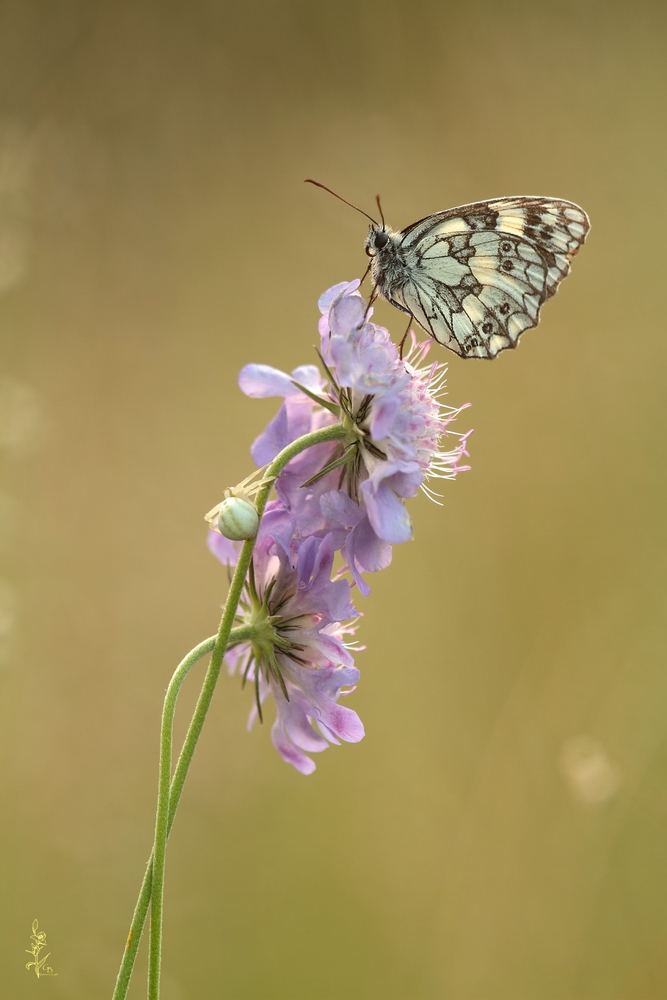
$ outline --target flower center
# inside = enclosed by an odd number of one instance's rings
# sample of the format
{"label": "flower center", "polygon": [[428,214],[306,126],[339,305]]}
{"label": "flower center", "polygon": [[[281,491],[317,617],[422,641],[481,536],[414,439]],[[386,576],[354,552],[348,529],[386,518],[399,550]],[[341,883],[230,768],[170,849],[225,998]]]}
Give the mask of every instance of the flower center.
{"label": "flower center", "polygon": [[261,598],[257,594],[253,575],[251,572],[246,600],[242,601],[243,611],[243,623],[251,628],[250,651],[244,672],[243,681],[246,681],[253,667],[254,673],[257,707],[260,720],[262,719],[261,702],[259,690],[259,681],[261,676],[268,682],[272,676],[280,687],[286,700],[290,700],[278,658],[279,653],[298,660],[298,653],[303,648],[292,640],[288,639],[281,629],[281,624],[285,631],[307,626],[298,619],[285,619],[280,613],[273,613],[271,595],[276,582],[275,578],[268,583]]}
{"label": "flower center", "polygon": [[359,446],[363,441],[366,435],[366,431],[362,428],[359,413],[349,414],[343,410],[341,417],[341,422],[346,431],[348,436],[343,442],[343,447],[349,447],[350,445]]}
{"label": "flower center", "polygon": [[245,619],[245,624],[250,626],[253,630],[253,636],[251,640],[253,655],[256,662],[263,665],[269,663],[274,654],[275,647],[281,644],[279,635],[273,623],[278,616],[271,615],[269,609],[264,602],[256,605],[253,603],[246,612]]}

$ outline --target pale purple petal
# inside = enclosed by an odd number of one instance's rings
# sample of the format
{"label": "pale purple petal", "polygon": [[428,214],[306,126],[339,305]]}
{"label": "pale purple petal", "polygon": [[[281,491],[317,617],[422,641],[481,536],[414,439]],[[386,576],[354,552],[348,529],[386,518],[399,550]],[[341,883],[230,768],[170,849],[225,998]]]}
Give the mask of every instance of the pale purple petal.
{"label": "pale purple petal", "polygon": [[[288,682],[290,701],[286,701],[276,684],[272,681],[278,713],[272,731],[274,745],[284,759],[304,774],[312,773],[316,766],[302,751],[319,752],[327,748],[330,743],[338,744],[341,739],[347,742],[357,742],[364,737],[364,727],[356,712],[336,704],[342,688],[356,685],[360,674],[355,668],[321,668],[295,667],[292,672],[293,680]],[[313,728],[313,722],[317,725],[322,735]]]}
{"label": "pale purple petal", "polygon": [[361,487],[372,526],[378,535],[387,542],[394,544],[402,543],[411,539],[413,531],[411,519],[404,504],[386,482],[382,482],[376,490],[370,488],[370,481],[366,481]]}
{"label": "pale purple petal", "polygon": [[224,660],[227,665],[229,675],[232,676],[235,674],[238,667],[247,657],[249,653],[249,647],[248,643],[242,643],[226,650]]}
{"label": "pale purple petal", "polygon": [[339,524],[346,527],[353,527],[361,521],[365,515],[363,510],[353,502],[349,496],[341,490],[333,490],[324,494],[320,499],[320,507],[324,515],[335,524]]}
{"label": "pale purple petal", "polygon": [[[319,667],[336,667],[340,666],[353,667],[353,659],[350,651],[345,647],[340,639],[329,634],[321,627],[300,631],[299,645],[303,647],[302,659],[306,659]],[[285,667],[288,672],[293,673],[291,662],[285,661]],[[345,581],[339,581],[347,584],[349,591],[349,583]]]}
{"label": "pale purple petal", "polygon": [[238,381],[239,386],[246,395],[253,398],[263,398],[275,396],[287,396],[296,394],[300,391],[293,384],[289,375],[273,367],[261,364],[248,364],[241,369]]}
{"label": "pale purple petal", "polygon": [[216,531],[210,530],[207,536],[207,546],[212,553],[217,558],[224,564],[232,567],[236,565],[239,556],[242,543],[232,541]]}
{"label": "pale purple petal", "polygon": [[351,545],[355,561],[363,571],[378,572],[388,567],[392,560],[392,549],[389,543],[377,535],[368,517],[365,517],[350,535]]}
{"label": "pale purple petal", "polygon": [[367,306],[365,300],[359,295],[344,295],[335,301],[329,313],[329,321],[331,332],[335,335],[347,336],[364,322]]}
{"label": "pale purple petal", "polygon": [[293,380],[318,395],[321,395],[324,390],[326,383],[316,365],[304,365],[298,367],[293,370],[291,376]]}
{"label": "pale purple petal", "polygon": [[251,456],[258,467],[268,464],[290,443],[287,410],[284,403],[263,432],[254,441],[251,448]]}
{"label": "pale purple petal", "polygon": [[329,537],[323,544],[316,537],[310,537],[305,539],[299,550],[299,554],[297,570],[297,587],[299,591],[310,587],[312,573],[319,555],[324,554],[325,562],[330,554],[330,566],[333,560],[333,552]]}
{"label": "pale purple petal", "polygon": [[348,535],[347,539],[342,551],[344,557],[354,581],[361,595],[365,597],[370,594],[370,588],[361,575],[362,568],[355,556],[355,537],[357,530],[355,527]]}
{"label": "pale purple petal", "polygon": [[423,476],[421,472],[418,468],[414,468],[412,463],[405,463],[405,469],[399,471],[392,475],[387,484],[398,496],[407,499],[412,498],[417,492],[423,480]]}
{"label": "pale purple petal", "polygon": [[260,466],[270,463],[282,450],[298,438],[310,431],[312,420],[312,403],[308,398],[299,393],[299,398],[286,398],[276,415],[262,434],[255,439],[251,448],[251,455],[256,464]]}
{"label": "pale purple petal", "polygon": [[370,425],[371,433],[374,441],[379,441],[386,437],[399,410],[401,401],[398,395],[389,395],[391,396],[382,397],[374,401],[372,409],[372,417]]}
{"label": "pale purple petal", "polygon": [[325,383],[317,367],[313,365],[305,365],[297,367],[290,375],[270,366],[259,364],[247,364],[241,371],[239,375],[239,386],[244,393],[253,398],[265,398],[275,396],[288,397],[302,395],[301,391],[293,382],[297,382],[316,394],[320,394],[324,390]]}
{"label": "pale purple petal", "polygon": [[284,760],[294,766],[296,770],[305,775],[312,774],[316,768],[314,761],[290,742],[279,723],[277,719],[272,728],[271,735],[272,741],[276,749]]}
{"label": "pale purple petal", "polygon": [[321,295],[318,301],[318,307],[323,315],[328,314],[332,304],[339,296],[345,293],[349,294],[357,290],[361,283],[360,279],[355,279],[350,282],[342,282],[335,285],[330,288]]}
{"label": "pale purple petal", "polygon": [[333,536],[329,533],[322,539],[312,538],[305,541],[299,551],[298,580],[298,590],[303,591],[307,589],[312,595],[318,594],[324,590],[333,587],[330,577],[333,564],[334,552]]}
{"label": "pale purple petal", "polygon": [[315,710],[314,718],[317,724],[328,731],[325,735],[333,734],[347,742],[357,742],[364,737],[364,727],[356,712],[338,705],[337,700],[343,687],[354,687],[359,680],[359,671],[355,668],[323,668],[307,671],[306,667],[298,670],[302,688]]}
{"label": "pale purple petal", "polygon": [[[350,596],[350,586],[347,580],[338,580],[330,583],[325,592],[326,600],[325,612],[327,617],[330,621],[342,622],[350,618],[357,617],[358,613],[351,603]],[[342,547],[343,541],[341,538],[339,547]]]}
{"label": "pale purple petal", "polygon": [[321,716],[316,721],[324,736],[333,741],[333,734],[346,742],[359,742],[365,735],[363,723],[356,712],[338,704],[334,704],[324,709]]}
{"label": "pale purple petal", "polygon": [[290,702],[286,701],[281,691],[276,691],[276,704],[280,725],[288,739],[302,750],[309,752],[321,752],[327,749],[328,743],[310,724],[307,712],[309,705],[302,693],[290,685]]}

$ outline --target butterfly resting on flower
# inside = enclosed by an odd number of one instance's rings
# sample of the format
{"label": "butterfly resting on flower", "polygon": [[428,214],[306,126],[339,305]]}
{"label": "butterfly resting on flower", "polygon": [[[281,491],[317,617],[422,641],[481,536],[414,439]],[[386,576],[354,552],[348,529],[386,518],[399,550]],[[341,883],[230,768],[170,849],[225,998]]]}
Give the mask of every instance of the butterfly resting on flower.
{"label": "butterfly resting on flower", "polygon": [[463,358],[493,358],[504,349],[516,347],[522,332],[538,325],[541,305],[554,294],[570,270],[570,262],[584,241],[591,225],[585,212],[572,202],[551,198],[520,196],[478,202],[435,213],[396,233],[386,225],[378,199],[382,223],[373,221],[365,242],[374,287],[371,302],[378,294],[411,317],[433,338]]}

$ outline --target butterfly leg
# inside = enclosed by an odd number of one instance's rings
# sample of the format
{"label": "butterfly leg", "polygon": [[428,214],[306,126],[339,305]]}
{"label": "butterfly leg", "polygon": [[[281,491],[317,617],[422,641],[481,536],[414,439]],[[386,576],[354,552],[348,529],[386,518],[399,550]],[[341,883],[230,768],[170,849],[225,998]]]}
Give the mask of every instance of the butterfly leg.
{"label": "butterfly leg", "polygon": [[372,260],[368,265],[364,273],[360,282],[360,286],[358,287],[362,287],[361,286],[368,275],[371,269]]}
{"label": "butterfly leg", "polygon": [[399,346],[399,357],[402,361],[403,355],[403,350],[404,344],[409,333],[414,319],[413,313],[410,313],[408,325]]}
{"label": "butterfly leg", "polygon": [[365,316],[365,320],[368,315],[368,313],[376,299],[378,298],[378,291],[377,286],[374,286],[370,295],[366,309]]}

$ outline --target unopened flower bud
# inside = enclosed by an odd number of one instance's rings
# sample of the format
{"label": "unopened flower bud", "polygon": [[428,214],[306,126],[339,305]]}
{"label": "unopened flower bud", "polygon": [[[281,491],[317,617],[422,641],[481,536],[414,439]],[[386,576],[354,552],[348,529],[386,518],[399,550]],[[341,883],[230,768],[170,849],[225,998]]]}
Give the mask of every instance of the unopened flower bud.
{"label": "unopened flower bud", "polygon": [[217,526],[221,534],[231,540],[237,541],[250,539],[256,536],[259,525],[259,518],[255,506],[247,500],[234,496],[224,499],[219,506],[217,518]]}

